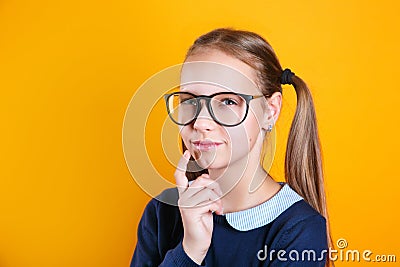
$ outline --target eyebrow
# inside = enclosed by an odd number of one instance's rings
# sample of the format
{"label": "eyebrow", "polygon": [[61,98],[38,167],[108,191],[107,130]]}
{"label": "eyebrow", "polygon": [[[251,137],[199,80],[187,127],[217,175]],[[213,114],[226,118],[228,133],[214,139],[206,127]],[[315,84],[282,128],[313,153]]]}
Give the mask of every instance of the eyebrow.
{"label": "eyebrow", "polygon": [[228,94],[241,95],[241,93],[234,92],[230,91],[226,91],[218,92],[212,94],[206,95],[201,94],[201,95],[196,94],[192,92],[186,91],[179,91],[181,92],[190,94],[196,97],[211,97],[222,94]]}

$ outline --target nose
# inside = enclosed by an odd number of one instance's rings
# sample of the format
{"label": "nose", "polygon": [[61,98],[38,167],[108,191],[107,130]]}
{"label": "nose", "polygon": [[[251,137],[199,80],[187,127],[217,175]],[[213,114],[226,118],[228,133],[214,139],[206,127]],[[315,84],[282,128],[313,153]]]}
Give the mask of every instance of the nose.
{"label": "nose", "polygon": [[198,116],[195,120],[193,126],[196,130],[203,131],[210,131],[214,129],[216,125],[216,123],[211,116],[209,112],[205,102],[204,101],[203,103],[204,99],[201,104],[201,107],[200,112]]}

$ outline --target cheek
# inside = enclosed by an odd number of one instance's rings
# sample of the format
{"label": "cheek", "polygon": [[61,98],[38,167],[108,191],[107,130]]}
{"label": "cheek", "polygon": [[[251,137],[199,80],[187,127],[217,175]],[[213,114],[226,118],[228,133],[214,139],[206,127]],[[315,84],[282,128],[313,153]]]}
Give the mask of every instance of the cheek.
{"label": "cheek", "polygon": [[237,155],[249,152],[253,146],[256,140],[255,129],[249,128],[249,126],[253,126],[254,125],[249,125],[246,123],[242,123],[242,124],[238,126],[233,128],[227,129],[229,137],[229,140],[230,148],[232,151],[232,156]]}
{"label": "cheek", "polygon": [[250,137],[250,141],[254,143],[262,130],[262,126],[265,114],[263,109],[261,105],[256,105],[255,107],[250,109],[249,112],[248,117],[245,121],[244,123]]}
{"label": "cheek", "polygon": [[257,142],[260,135],[260,127],[256,118],[253,114],[249,112],[247,119],[240,125],[231,129],[227,129],[229,134],[231,147],[230,147],[232,155],[232,160],[236,161],[235,160],[249,154],[249,153],[253,148]]}
{"label": "cheek", "polygon": [[188,131],[187,127],[181,127],[180,125],[179,130],[179,132],[180,136],[184,143],[187,148],[188,148],[188,143],[190,132],[191,131]]}
{"label": "cheek", "polygon": [[254,143],[256,142],[259,135],[261,129],[258,121],[254,115],[252,113],[250,117],[249,115],[249,121],[248,119],[245,123],[245,127],[247,130],[246,129],[248,144],[249,142],[250,147],[253,147]]}

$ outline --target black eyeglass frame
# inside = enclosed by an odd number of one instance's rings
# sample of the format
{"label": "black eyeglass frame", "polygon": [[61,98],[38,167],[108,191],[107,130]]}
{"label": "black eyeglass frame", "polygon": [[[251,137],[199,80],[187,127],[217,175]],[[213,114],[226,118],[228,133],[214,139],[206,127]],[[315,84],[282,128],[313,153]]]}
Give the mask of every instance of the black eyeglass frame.
{"label": "black eyeglass frame", "polygon": [[[194,122],[198,117],[200,113],[201,109],[200,100],[203,99],[205,100],[207,109],[213,120],[219,124],[223,126],[229,127],[233,127],[238,125],[242,123],[247,117],[249,108],[250,101],[257,98],[264,97],[264,95],[250,95],[232,92],[220,92],[210,95],[196,95],[192,93],[188,92],[173,92],[175,93],[165,94],[164,97],[168,114],[172,121],[177,124],[181,126],[185,126],[190,124]],[[244,116],[242,120],[235,124],[228,124],[222,123],[216,119],[216,118],[211,106],[211,99],[216,96],[224,94],[230,94],[237,95],[241,97],[245,100],[246,104],[246,111]],[[194,97],[196,101],[197,109],[193,119],[185,123],[180,123],[175,120],[172,116],[168,104],[169,98],[175,95],[179,95],[181,94],[188,94]]]}

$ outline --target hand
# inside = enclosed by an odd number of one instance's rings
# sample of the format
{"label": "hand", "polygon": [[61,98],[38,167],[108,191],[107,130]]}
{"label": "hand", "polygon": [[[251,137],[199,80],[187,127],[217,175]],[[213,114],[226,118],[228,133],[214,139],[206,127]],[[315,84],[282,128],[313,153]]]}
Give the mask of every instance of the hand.
{"label": "hand", "polygon": [[186,150],[179,162],[175,174],[176,183],[178,188],[179,196],[178,204],[183,222],[184,234],[182,245],[185,252],[193,261],[200,265],[205,257],[210,246],[213,228],[213,217],[212,212],[214,211],[219,215],[223,214],[223,210],[221,198],[222,192],[217,182],[213,180],[206,174],[199,176],[189,187],[186,171],[190,156],[189,150]]}

